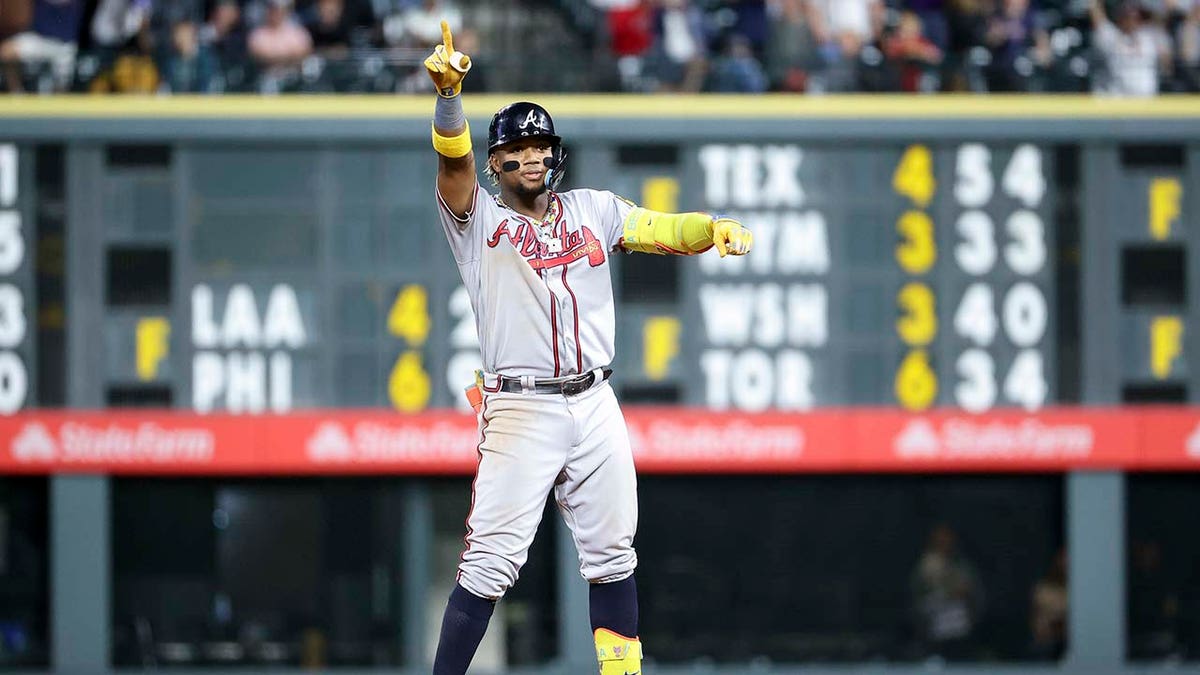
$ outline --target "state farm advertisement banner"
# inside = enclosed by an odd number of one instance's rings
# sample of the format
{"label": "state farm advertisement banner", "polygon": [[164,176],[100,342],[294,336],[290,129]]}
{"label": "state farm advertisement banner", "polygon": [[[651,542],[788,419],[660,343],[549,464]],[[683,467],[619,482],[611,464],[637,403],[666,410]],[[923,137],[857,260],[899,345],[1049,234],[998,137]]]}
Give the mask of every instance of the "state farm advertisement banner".
{"label": "state farm advertisement banner", "polygon": [[[717,473],[1062,471],[1071,469],[1200,470],[1200,408],[1061,408],[1033,413],[1006,411],[975,415],[948,410],[918,415],[882,409],[824,410],[807,413],[744,413],[629,406],[625,412],[638,469],[644,473]],[[250,475],[365,474],[471,475],[478,460],[479,425],[474,417],[450,411],[403,415],[382,411],[319,410],[280,415],[205,415],[181,412],[30,412],[0,419],[0,474],[80,473]]]}
{"label": "state farm advertisement banner", "polygon": [[81,413],[45,412],[0,417],[0,470],[9,473],[84,472],[128,473],[204,473],[218,466],[222,472],[256,472],[258,465],[255,449],[259,444],[259,425],[247,425],[239,418],[165,414]]}
{"label": "state farm advertisement banner", "polygon": [[847,451],[846,414],[835,412],[805,415],[751,414],[668,408],[630,408],[624,411],[638,471],[649,473],[696,473],[785,472],[835,470],[845,465]]}
{"label": "state farm advertisement banner", "polygon": [[998,412],[982,415],[946,411],[917,416],[893,412],[879,412],[856,418],[854,444],[860,469],[888,471],[927,471],[950,470],[981,471],[1024,471],[1059,470],[1080,467],[1099,469],[1124,467],[1138,455],[1137,414],[1118,410],[1053,410],[1034,415],[1021,412]]}
{"label": "state farm advertisement banner", "polygon": [[260,418],[266,431],[266,443],[260,450],[263,463],[282,473],[398,473],[421,474],[471,474],[478,460],[477,447],[479,441],[477,423],[474,417],[452,412],[403,415],[385,412],[351,413],[300,413]]}

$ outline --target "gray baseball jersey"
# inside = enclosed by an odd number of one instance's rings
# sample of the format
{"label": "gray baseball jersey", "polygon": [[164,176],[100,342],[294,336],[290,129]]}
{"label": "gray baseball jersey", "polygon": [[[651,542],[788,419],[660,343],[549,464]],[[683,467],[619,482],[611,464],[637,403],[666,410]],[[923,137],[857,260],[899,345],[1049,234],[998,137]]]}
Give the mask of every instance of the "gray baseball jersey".
{"label": "gray baseball jersey", "polygon": [[637,525],[636,475],[626,426],[610,384],[601,378],[579,395],[499,392],[498,375],[551,378],[583,373],[611,363],[614,353],[614,301],[607,256],[621,239],[624,219],[634,206],[611,193],[584,189],[552,194],[544,224],[520,215],[477,186],[469,217],[460,220],[441,204],[441,220],[474,310],[485,370],[477,468],[458,583],[480,597],[499,598],[515,583],[541,519],[547,494],[552,492],[579,551],[581,576],[593,582],[617,581],[632,574],[638,563],[633,541]]}
{"label": "gray baseball jersey", "polygon": [[610,363],[614,355],[614,304],[608,257],[621,238],[624,219],[634,206],[610,192],[585,189],[550,194],[550,204],[544,225],[515,212],[477,185],[470,214],[462,221],[441,204],[440,218],[471,301],[486,372],[510,376],[558,377],[582,373]]}

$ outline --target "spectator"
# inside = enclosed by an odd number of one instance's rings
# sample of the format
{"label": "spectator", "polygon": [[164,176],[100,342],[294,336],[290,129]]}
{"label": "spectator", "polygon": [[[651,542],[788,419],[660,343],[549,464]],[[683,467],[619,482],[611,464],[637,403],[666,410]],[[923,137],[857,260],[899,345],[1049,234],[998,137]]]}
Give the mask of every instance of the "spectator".
{"label": "spectator", "polygon": [[733,30],[745,37],[756,58],[762,59],[768,35],[768,14],[766,0],[736,0],[732,3],[735,17]]}
{"label": "spectator", "polygon": [[1169,57],[1163,41],[1146,23],[1143,11],[1135,1],[1123,0],[1117,7],[1115,24],[1109,20],[1102,0],[1091,0],[1091,18],[1093,26],[1095,44],[1105,61],[1107,68],[1105,76],[1096,80],[1093,85],[1097,92],[1119,96],[1154,96],[1159,92],[1159,69]]}
{"label": "spectator", "polygon": [[1067,556],[1064,549],[1060,549],[1055,556],[1049,570],[1035,585],[1032,592],[1030,621],[1032,638],[1032,657],[1040,659],[1059,659],[1064,653],[1066,638],[1066,627],[1068,607],[1067,566]]}
{"label": "spectator", "polygon": [[709,85],[710,91],[721,93],[760,93],[766,91],[768,84],[767,78],[759,61],[754,55],[749,39],[739,33],[733,33],[728,36],[723,54],[714,62]]}
{"label": "spectator", "polygon": [[653,86],[643,80],[644,58],[653,43],[653,19],[648,3],[640,0],[636,2],[614,6],[605,11],[605,22],[610,51],[616,59],[622,89],[629,91],[641,91]]}
{"label": "spectator", "polygon": [[1186,81],[1191,92],[1200,92],[1200,0],[1191,0],[1191,7],[1180,24],[1176,33],[1179,46],[1181,66],[1186,75]]}
{"label": "spectator", "polygon": [[807,19],[825,66],[820,89],[831,91],[852,91],[858,89],[857,63],[864,46],[876,43],[881,36],[883,5],[879,0],[805,0]]}
{"label": "spectator", "polygon": [[171,27],[170,38],[166,46],[166,53],[161,62],[161,68],[164,84],[170,92],[206,92],[211,90],[213,79],[216,74],[217,66],[212,52],[203,46],[200,41],[199,30],[194,21],[183,19],[175,22]]}
{"label": "spectator", "polygon": [[[159,72],[152,56],[155,41],[151,28],[152,5],[150,0],[100,0],[93,15],[90,27],[91,45],[99,57],[99,64],[104,70],[89,83],[88,89],[93,93],[154,93],[159,86]],[[179,12],[179,4],[169,6],[168,14]]]}
{"label": "spectator", "polygon": [[1192,68],[1200,67],[1200,0],[1190,0],[1190,9],[1187,0],[1177,0],[1181,18],[1176,34],[1181,58],[1186,65]]}
{"label": "spectator", "polygon": [[1179,649],[1179,592],[1166,577],[1162,568],[1162,549],[1157,541],[1138,541],[1132,545],[1128,592],[1129,612],[1130,656],[1134,658],[1165,658],[1176,654]]}
{"label": "spectator", "polygon": [[95,94],[118,93],[150,94],[158,91],[160,82],[158,70],[152,58],[138,51],[118,55],[112,65],[89,83],[88,90]]}
{"label": "spectator", "polygon": [[662,0],[662,5],[654,15],[655,43],[647,58],[647,73],[660,90],[671,91],[698,92],[703,85],[707,61],[707,43],[702,12],[687,0]]}
{"label": "spectator", "polygon": [[1173,74],[1173,88],[1178,91],[1200,92],[1200,0],[1165,0],[1166,20],[1166,28],[1171,44],[1171,67]]}
{"label": "spectator", "polygon": [[263,24],[253,30],[249,36],[248,45],[250,55],[259,66],[263,68],[267,79],[263,82],[270,90],[274,90],[274,86],[294,75],[301,62],[312,53],[312,41],[310,35],[296,20],[292,11],[291,0],[270,0],[266,18]]}
{"label": "spectator", "polygon": [[950,29],[947,17],[947,0],[905,0],[903,6],[904,10],[912,12],[920,19],[924,36],[943,53],[948,49],[950,41],[949,34]]}
{"label": "spectator", "polygon": [[1050,63],[1051,55],[1048,33],[1039,25],[1036,14],[1030,6],[1029,0],[1004,0],[989,20],[985,39],[991,53],[991,62],[987,70],[988,90],[1007,92],[1028,90],[1031,77],[1036,67],[1044,67]]}
{"label": "spectator", "polygon": [[384,21],[383,32],[386,43],[395,46],[418,48],[422,50],[431,49],[442,41],[441,21],[446,20],[453,34],[457,34],[463,26],[462,13],[456,6],[436,0],[423,0],[419,5],[415,5],[389,17]]}
{"label": "spectator", "polygon": [[352,48],[369,44],[370,27],[373,22],[370,5],[352,0],[317,0],[308,12],[306,27],[312,37],[315,51],[322,59],[323,88],[333,91],[348,91],[362,88],[363,71],[360,64],[349,58]]}
{"label": "spectator", "polygon": [[900,69],[900,89],[907,92],[930,91],[937,87],[921,86],[922,75],[927,67],[939,65],[942,60],[942,51],[923,34],[921,18],[914,12],[906,11],[901,14],[897,28],[894,32],[884,40],[884,53],[887,58],[897,63]]}
{"label": "spectator", "polygon": [[949,526],[942,524],[932,529],[927,546],[912,574],[911,587],[918,624],[919,637],[929,652],[947,659],[970,658],[972,632],[978,622],[982,607],[982,592],[974,567],[958,550],[956,534]]}
{"label": "spectator", "polygon": [[765,57],[765,65],[772,90],[795,92],[805,91],[807,87],[808,73],[816,64],[816,51],[811,31],[805,16],[804,0],[776,0],[772,5],[772,16]]}
{"label": "spectator", "polygon": [[[99,0],[91,24],[91,35],[94,45],[103,50],[115,51],[124,48],[135,38],[149,39],[146,33],[152,8],[150,0]],[[147,43],[138,47],[148,47]]]}
{"label": "spectator", "polygon": [[947,66],[943,80],[943,88],[953,91],[986,91],[987,86],[980,69],[982,65],[980,57],[988,54],[984,46],[990,14],[988,0],[950,0],[947,9],[947,19],[949,27],[949,46],[946,56]]}
{"label": "spectator", "polygon": [[305,24],[312,39],[314,50],[323,56],[337,58],[344,57],[349,50],[354,22],[346,11],[344,0],[317,0]]}
{"label": "spectator", "polygon": [[199,28],[198,35],[199,43],[205,51],[211,54],[219,69],[224,70],[242,61],[245,57],[247,37],[241,9],[236,0],[216,0],[209,9],[206,22]]}
{"label": "spectator", "polygon": [[22,67],[49,66],[54,88],[59,89],[65,88],[72,78],[80,28],[83,16],[83,0],[33,0],[32,17],[29,29],[0,42],[0,64],[4,64],[4,74],[8,89],[15,92],[24,91],[24,76]]}
{"label": "spectator", "polygon": [[32,19],[32,0],[0,0],[0,43],[12,36],[27,30]]}

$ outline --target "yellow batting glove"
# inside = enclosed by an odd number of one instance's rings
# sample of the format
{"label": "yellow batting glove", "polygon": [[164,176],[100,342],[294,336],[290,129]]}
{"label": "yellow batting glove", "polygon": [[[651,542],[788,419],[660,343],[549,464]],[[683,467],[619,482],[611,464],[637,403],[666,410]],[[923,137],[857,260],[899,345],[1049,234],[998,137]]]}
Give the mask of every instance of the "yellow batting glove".
{"label": "yellow batting glove", "polygon": [[451,32],[447,22],[442,20],[441,25],[443,36],[443,43],[438,45],[432,54],[424,60],[424,64],[440,96],[449,98],[459,94],[461,90],[462,81],[471,66],[470,57],[454,49]]}
{"label": "yellow batting glove", "polygon": [[753,245],[753,237],[751,231],[737,221],[729,218],[720,217],[713,220],[713,243],[720,256],[733,255],[744,255],[750,251]]}

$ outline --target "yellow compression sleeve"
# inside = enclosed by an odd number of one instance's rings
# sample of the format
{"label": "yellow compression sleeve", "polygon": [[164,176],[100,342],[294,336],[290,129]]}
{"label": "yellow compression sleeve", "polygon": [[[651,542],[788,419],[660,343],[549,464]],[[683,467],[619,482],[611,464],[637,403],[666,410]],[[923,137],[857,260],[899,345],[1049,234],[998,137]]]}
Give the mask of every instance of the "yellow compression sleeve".
{"label": "yellow compression sleeve", "polygon": [[656,254],[693,255],[707,251],[713,244],[713,220],[709,214],[693,212],[673,214],[654,211],[636,206],[624,220],[622,246],[625,250]]}
{"label": "yellow compression sleeve", "polygon": [[443,136],[439,134],[435,126],[432,130],[432,142],[435,149],[439,154],[451,158],[457,158],[462,157],[470,153],[472,148],[470,129],[464,120],[464,129],[460,134],[450,137]]}

